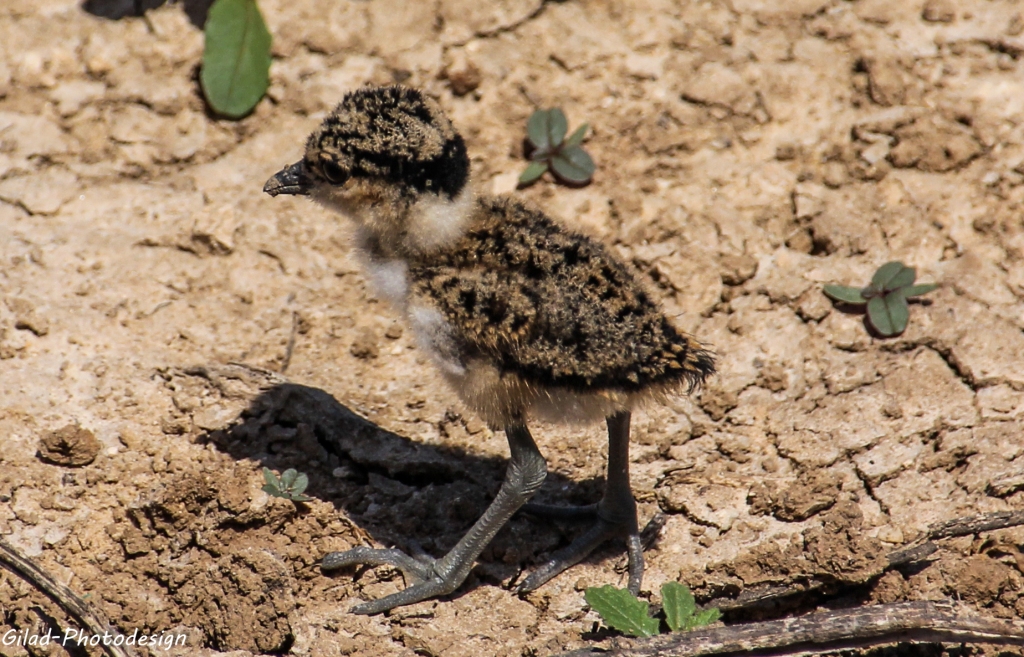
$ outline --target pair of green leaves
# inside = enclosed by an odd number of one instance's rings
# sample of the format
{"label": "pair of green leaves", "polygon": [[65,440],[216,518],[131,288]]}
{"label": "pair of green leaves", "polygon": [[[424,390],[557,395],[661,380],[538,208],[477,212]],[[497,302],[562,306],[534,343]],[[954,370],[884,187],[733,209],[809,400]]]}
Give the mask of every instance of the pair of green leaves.
{"label": "pair of green leaves", "polygon": [[264,466],[263,473],[265,484],[261,489],[272,496],[286,499],[296,502],[307,502],[313,499],[303,494],[308,486],[309,478],[305,473],[300,473],[293,469],[286,469],[279,478],[269,469]]}
{"label": "pair of green leaves", "polygon": [[263,96],[269,86],[269,69],[271,62],[271,37],[255,0],[216,0],[210,8],[205,26],[205,46],[200,81],[204,94],[212,109],[218,114],[235,119],[243,117],[251,111]]}
{"label": "pair of green leaves", "polygon": [[[603,621],[610,627],[626,634],[638,637],[650,637],[658,634],[661,627],[661,619],[649,616],[649,604],[635,597],[629,590],[606,586],[588,588],[585,593],[585,599],[590,606],[601,615]],[[692,593],[687,587],[676,582],[667,582],[661,586],[662,603],[666,622],[671,631],[688,631],[714,623],[721,615],[719,610],[715,608],[699,611]]]}
{"label": "pair of green leaves", "polygon": [[584,123],[567,138],[568,124],[566,116],[560,108],[553,108],[548,110],[537,110],[530,117],[527,124],[527,134],[528,140],[533,149],[530,155],[531,162],[519,177],[519,185],[528,185],[539,179],[549,169],[560,181],[573,185],[584,185],[590,181],[595,170],[595,165],[591,157],[581,146],[584,137],[589,126]]}
{"label": "pair of green leaves", "polygon": [[863,288],[835,285],[826,285],[823,290],[826,295],[835,301],[856,306],[866,305],[868,319],[874,329],[883,336],[890,337],[902,333],[907,327],[909,320],[909,308],[907,299],[925,294],[934,290],[939,286],[932,284],[923,284],[915,285],[916,270],[896,260],[881,266],[875,273],[870,284]]}

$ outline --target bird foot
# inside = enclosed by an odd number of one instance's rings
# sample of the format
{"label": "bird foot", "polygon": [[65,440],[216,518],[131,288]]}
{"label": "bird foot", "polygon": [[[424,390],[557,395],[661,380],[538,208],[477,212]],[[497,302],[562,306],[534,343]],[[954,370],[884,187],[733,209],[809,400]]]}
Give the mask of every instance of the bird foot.
{"label": "bird foot", "polygon": [[365,547],[360,547],[341,552],[333,552],[325,555],[320,568],[326,572],[353,565],[368,565],[372,566],[389,565],[398,568],[412,585],[403,590],[376,600],[354,606],[350,611],[357,614],[370,615],[384,612],[396,607],[415,603],[426,599],[448,594],[455,590],[462,581],[453,581],[453,577],[446,577],[438,573],[435,568],[436,560],[425,554],[413,557],[398,549],[376,549]]}
{"label": "bird foot", "polygon": [[627,550],[629,579],[628,588],[635,596],[639,594],[644,566],[642,546],[634,514],[632,519],[608,520],[601,516],[597,505],[578,507],[559,507],[544,505],[529,505],[528,512],[535,515],[559,519],[578,520],[595,517],[593,525],[567,547],[558,551],[545,563],[526,578],[516,589],[520,594],[532,591],[585,558],[604,542],[612,538],[625,537]]}

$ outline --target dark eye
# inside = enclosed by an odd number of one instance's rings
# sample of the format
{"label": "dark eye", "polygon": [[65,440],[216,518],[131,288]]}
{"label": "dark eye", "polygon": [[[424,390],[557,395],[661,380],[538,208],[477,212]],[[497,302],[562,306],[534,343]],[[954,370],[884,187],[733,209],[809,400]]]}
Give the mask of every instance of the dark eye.
{"label": "dark eye", "polygon": [[345,171],[339,166],[333,162],[329,161],[323,161],[321,164],[321,169],[325,178],[331,183],[335,185],[340,185],[344,183],[348,177]]}

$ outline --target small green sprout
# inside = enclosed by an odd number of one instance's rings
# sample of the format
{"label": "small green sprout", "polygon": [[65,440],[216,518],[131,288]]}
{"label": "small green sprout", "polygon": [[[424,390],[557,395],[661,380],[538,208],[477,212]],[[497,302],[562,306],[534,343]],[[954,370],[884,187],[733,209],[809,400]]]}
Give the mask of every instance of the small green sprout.
{"label": "small green sprout", "polygon": [[[606,586],[588,588],[585,593],[586,600],[608,626],[625,634],[638,637],[649,637],[658,634],[661,628],[660,619],[648,616],[649,604],[638,599],[629,590]],[[671,631],[688,631],[714,623],[722,616],[717,608],[698,611],[693,595],[686,586],[676,582],[666,582],[661,588],[663,610],[666,623]]]}
{"label": "small green sprout", "polygon": [[263,96],[269,86],[269,70],[271,63],[271,37],[255,0],[216,0],[210,7],[204,29],[205,43],[200,81],[203,92],[210,106],[218,114],[235,120],[249,114]]}
{"label": "small green sprout", "polygon": [[580,147],[589,125],[585,123],[578,128],[567,138],[568,124],[566,116],[560,108],[553,108],[548,110],[537,110],[530,117],[527,124],[527,138],[532,149],[529,155],[530,163],[519,177],[519,186],[526,186],[536,181],[549,169],[563,183],[580,186],[589,183],[595,170],[595,165],[591,156]]}
{"label": "small green sprout", "polygon": [[296,502],[307,502],[313,499],[303,494],[308,486],[309,480],[307,475],[290,468],[284,471],[279,478],[268,468],[264,467],[263,472],[265,483],[262,490],[272,496],[286,499]]}
{"label": "small green sprout", "polygon": [[685,632],[714,623],[721,617],[721,612],[716,608],[711,608],[704,610],[697,610],[696,602],[690,590],[685,586],[677,582],[666,582],[661,588],[663,609],[665,613],[667,623],[672,631],[681,631]]}
{"label": "small green sprout", "polygon": [[824,294],[835,301],[856,306],[866,305],[867,316],[872,327],[884,337],[892,337],[900,334],[906,329],[909,319],[908,299],[922,295],[937,289],[938,284],[914,284],[916,277],[916,270],[896,260],[881,266],[875,273],[868,287],[860,288],[830,284],[823,288]]}

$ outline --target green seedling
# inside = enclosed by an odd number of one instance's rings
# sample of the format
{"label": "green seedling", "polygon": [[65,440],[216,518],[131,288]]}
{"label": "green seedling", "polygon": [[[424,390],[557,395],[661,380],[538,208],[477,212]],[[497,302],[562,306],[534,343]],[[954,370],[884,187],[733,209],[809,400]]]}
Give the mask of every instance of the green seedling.
{"label": "green seedling", "polygon": [[559,107],[546,110],[537,110],[530,117],[527,124],[527,138],[532,149],[529,155],[530,163],[519,177],[519,186],[526,186],[538,180],[549,169],[561,182],[572,185],[584,185],[590,182],[595,170],[595,165],[591,157],[581,146],[589,124],[583,124],[567,137],[568,123],[564,113]]}
{"label": "green seedling", "polygon": [[[606,625],[625,634],[637,637],[649,637],[658,634],[661,628],[661,620],[649,615],[649,604],[638,599],[629,590],[606,586],[588,588],[585,593],[586,602],[599,614]],[[692,594],[687,587],[676,582],[666,582],[661,588],[663,610],[666,623],[671,631],[688,631],[714,623],[722,616],[717,608],[698,610]]]}
{"label": "green seedling", "polygon": [[303,494],[308,486],[309,480],[306,474],[298,472],[294,469],[286,469],[279,478],[268,468],[264,467],[263,472],[265,483],[262,490],[272,496],[286,499],[296,502],[307,502],[313,499]]}
{"label": "green seedling", "polygon": [[235,120],[250,113],[265,93],[269,84],[269,69],[271,62],[271,37],[255,0],[216,0],[210,8],[205,26],[205,44],[200,81],[203,92],[210,106],[218,114]]}
{"label": "green seedling", "polygon": [[831,284],[823,288],[824,294],[835,301],[853,306],[866,306],[867,316],[872,327],[882,336],[889,337],[899,335],[906,329],[909,319],[908,299],[922,295],[937,289],[937,284],[914,284],[916,277],[916,270],[896,260],[881,266],[875,273],[870,284],[864,288],[860,288]]}
{"label": "green seedling", "polygon": [[677,582],[667,582],[661,586],[662,602],[667,624],[672,631],[688,631],[711,624],[720,619],[722,613],[716,608],[711,608],[704,610],[698,610],[693,595],[687,587]]}

